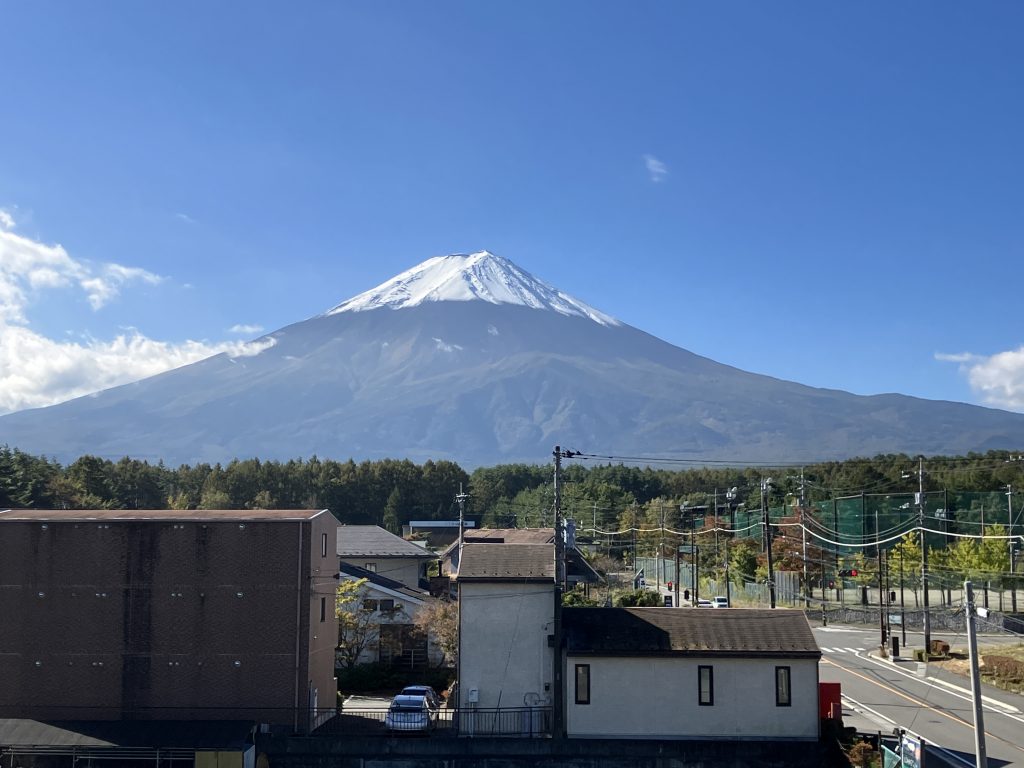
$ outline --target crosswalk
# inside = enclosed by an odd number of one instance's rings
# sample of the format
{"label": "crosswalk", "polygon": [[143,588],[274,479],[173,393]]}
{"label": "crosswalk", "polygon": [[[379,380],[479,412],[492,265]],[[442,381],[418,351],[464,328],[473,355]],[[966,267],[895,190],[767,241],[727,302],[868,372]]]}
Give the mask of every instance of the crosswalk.
{"label": "crosswalk", "polygon": [[859,647],[858,648],[848,647],[831,647],[819,646],[824,653],[835,654],[849,653],[855,655],[864,653],[867,649]]}

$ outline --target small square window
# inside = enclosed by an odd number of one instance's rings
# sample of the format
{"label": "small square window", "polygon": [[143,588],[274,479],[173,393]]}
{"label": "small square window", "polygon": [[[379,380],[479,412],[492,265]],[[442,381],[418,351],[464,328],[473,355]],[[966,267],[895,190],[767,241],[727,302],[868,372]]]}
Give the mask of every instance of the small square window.
{"label": "small square window", "polygon": [[699,706],[713,706],[714,702],[713,679],[713,666],[698,666],[698,684]]}
{"label": "small square window", "polygon": [[364,568],[368,571],[375,573],[377,572],[377,566],[376,562],[366,562]]}
{"label": "small square window", "polygon": [[775,667],[775,676],[776,706],[791,706],[791,682],[790,667],[786,666]]}
{"label": "small square window", "polygon": [[326,597],[321,597],[320,602],[320,622],[325,622],[326,620],[327,607],[326,606],[327,601]]}
{"label": "small square window", "polygon": [[384,612],[390,612],[395,610],[395,603],[393,599],[381,599],[379,602],[379,609]]}
{"label": "small square window", "polygon": [[590,705],[590,664],[577,664],[575,667],[575,703],[579,705]]}
{"label": "small square window", "polygon": [[378,601],[374,599],[363,599],[362,606],[363,610],[370,611],[376,611],[378,608]]}

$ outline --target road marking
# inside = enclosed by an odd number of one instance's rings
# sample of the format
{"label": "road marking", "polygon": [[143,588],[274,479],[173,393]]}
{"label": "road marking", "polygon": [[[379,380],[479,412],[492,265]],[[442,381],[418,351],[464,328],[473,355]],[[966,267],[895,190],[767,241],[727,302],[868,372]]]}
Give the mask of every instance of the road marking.
{"label": "road marking", "polygon": [[[897,673],[931,687],[941,686],[947,689],[950,694],[967,701],[973,701],[972,695],[970,691],[954,684],[929,676],[923,677],[907,672],[890,662],[882,662],[869,655],[863,655],[857,654],[859,658],[872,663],[880,667],[891,670]],[[986,696],[982,695],[983,702],[987,705],[989,711],[1006,716],[1024,724],[1024,718],[1018,717],[1020,710],[1014,706]]]}
{"label": "road marking", "polygon": [[[843,665],[830,660],[824,660],[824,663],[833,665],[849,673],[881,688],[920,707],[951,720],[973,731],[974,727],[972,723],[959,716],[937,708],[927,703],[851,669]],[[991,733],[986,730],[985,735],[1006,744],[1019,751],[1024,752],[1024,748],[997,735]]]}

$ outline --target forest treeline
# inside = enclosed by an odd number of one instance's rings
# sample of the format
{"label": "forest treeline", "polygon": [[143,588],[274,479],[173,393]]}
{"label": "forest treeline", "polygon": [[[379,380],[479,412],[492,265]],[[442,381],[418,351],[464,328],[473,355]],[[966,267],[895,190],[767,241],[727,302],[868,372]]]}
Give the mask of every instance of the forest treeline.
{"label": "forest treeline", "polygon": [[[453,499],[462,487],[470,495],[466,513],[480,517],[485,525],[529,527],[551,524],[553,466],[516,464],[479,468],[470,473],[452,461],[431,461],[419,465],[407,460],[341,461],[315,458],[286,461],[239,460],[223,465],[202,463],[174,468],[128,458],[115,461],[86,455],[67,465],[5,446],[0,448],[0,507],[100,509],[172,509],[329,508],[343,524],[379,524],[396,531],[410,519],[452,519],[458,512]],[[667,524],[678,524],[679,504],[704,505],[724,504],[726,490],[736,488],[732,504],[760,507],[761,479],[771,476],[768,505],[788,505],[802,490],[807,503],[858,494],[905,494],[917,491],[917,459],[902,454],[794,467],[700,467],[671,469],[569,460],[563,468],[563,508],[567,516],[579,518],[582,526],[618,525],[627,515],[650,517],[664,507]],[[925,458],[925,490],[999,493],[1010,483],[1024,489],[1024,457],[1005,450],[957,457]]]}

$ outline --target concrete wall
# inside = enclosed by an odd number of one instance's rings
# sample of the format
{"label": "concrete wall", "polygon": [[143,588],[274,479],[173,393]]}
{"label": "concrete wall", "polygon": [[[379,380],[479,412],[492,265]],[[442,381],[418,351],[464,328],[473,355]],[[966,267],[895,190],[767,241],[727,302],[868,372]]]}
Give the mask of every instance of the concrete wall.
{"label": "concrete wall", "polygon": [[[584,737],[695,738],[785,738],[818,739],[818,688],[817,661],[804,659],[656,658],[624,658],[568,656],[566,673],[567,735]],[[776,666],[789,666],[791,670],[792,705],[787,707],[776,706],[774,675]],[[698,665],[713,666],[713,706],[698,705]],[[575,664],[590,664],[590,705],[576,704]]]}
{"label": "concrete wall", "polygon": [[729,742],[699,741],[625,741],[586,739],[569,740],[496,738],[422,739],[339,736],[332,738],[288,738],[259,735],[256,751],[266,758],[270,768],[478,768],[681,768],[818,768],[829,765],[846,765],[847,761],[818,742],[733,741]]}
{"label": "concrete wall", "polygon": [[548,636],[553,630],[553,584],[530,582],[465,582],[459,584],[460,625],[459,684],[461,707],[470,707],[470,691],[478,690],[477,708],[515,708],[550,703],[553,650],[548,644]]}

